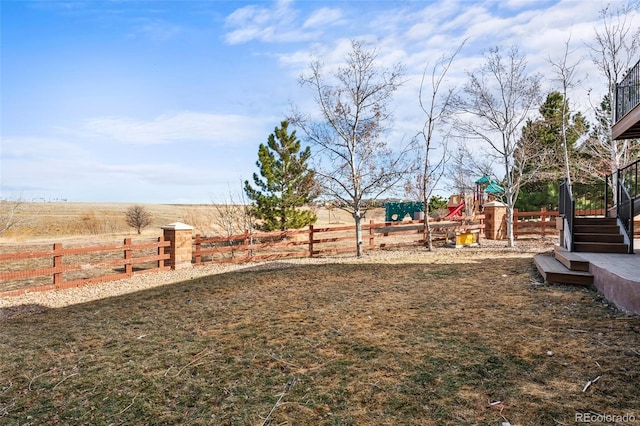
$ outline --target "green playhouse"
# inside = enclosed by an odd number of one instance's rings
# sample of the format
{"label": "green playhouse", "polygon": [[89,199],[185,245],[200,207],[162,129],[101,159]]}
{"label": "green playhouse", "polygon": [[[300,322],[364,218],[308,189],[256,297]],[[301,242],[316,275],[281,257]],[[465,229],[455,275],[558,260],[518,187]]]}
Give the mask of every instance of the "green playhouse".
{"label": "green playhouse", "polygon": [[424,213],[424,203],[421,201],[416,201],[412,202],[385,202],[385,222],[395,222],[402,221],[407,215],[413,221],[416,217],[415,213]]}

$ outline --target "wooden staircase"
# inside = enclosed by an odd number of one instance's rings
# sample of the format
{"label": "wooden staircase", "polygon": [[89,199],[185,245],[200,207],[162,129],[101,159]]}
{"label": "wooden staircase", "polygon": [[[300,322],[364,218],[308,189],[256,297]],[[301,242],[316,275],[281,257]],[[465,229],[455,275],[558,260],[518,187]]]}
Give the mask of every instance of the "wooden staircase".
{"label": "wooden staircase", "polygon": [[624,238],[620,231],[616,218],[598,218],[576,217],[574,220],[574,232],[573,236],[574,244],[574,252],[609,253],[628,253],[628,245],[624,243]]}
{"label": "wooden staircase", "polygon": [[568,284],[588,286],[593,285],[593,276],[589,271],[589,262],[580,257],[579,253],[628,253],[628,245],[624,243],[624,238],[619,229],[616,218],[593,218],[575,217],[574,222],[574,231],[573,235],[574,251],[572,252],[559,246],[555,247],[553,256],[540,254],[533,257],[538,270],[547,282],[557,284]]}

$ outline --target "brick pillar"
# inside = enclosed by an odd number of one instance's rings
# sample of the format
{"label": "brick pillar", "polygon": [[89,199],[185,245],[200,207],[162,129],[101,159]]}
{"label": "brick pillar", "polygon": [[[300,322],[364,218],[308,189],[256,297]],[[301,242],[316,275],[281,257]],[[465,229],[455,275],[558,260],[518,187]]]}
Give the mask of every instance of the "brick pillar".
{"label": "brick pillar", "polygon": [[180,222],[176,222],[162,227],[165,240],[170,241],[170,247],[166,248],[170,253],[169,266],[173,269],[179,269],[187,267],[191,267],[192,253],[192,239],[193,227]]}
{"label": "brick pillar", "polygon": [[498,201],[495,201],[484,204],[485,226],[485,238],[495,240],[501,240],[506,238],[506,205]]}

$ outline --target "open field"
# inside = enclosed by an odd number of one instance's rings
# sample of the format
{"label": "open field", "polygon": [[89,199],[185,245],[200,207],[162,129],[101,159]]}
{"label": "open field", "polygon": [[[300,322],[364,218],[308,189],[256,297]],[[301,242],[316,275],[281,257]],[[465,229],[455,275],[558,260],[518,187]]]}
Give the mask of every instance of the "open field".
{"label": "open field", "polygon": [[272,424],[498,425],[507,420],[513,425],[574,424],[576,413],[640,416],[640,318],[627,316],[616,310],[590,289],[541,285],[531,263],[532,252],[484,249],[423,251],[415,250],[384,258],[342,259],[341,263],[310,264],[278,263],[223,273],[11,319],[2,320],[0,335],[0,424],[198,424],[251,425]]}
{"label": "open field", "polygon": [[[122,203],[93,203],[56,202],[52,203],[21,203],[17,217],[20,223],[0,238],[0,242],[14,242],[59,240],[63,238],[86,239],[93,239],[97,236],[114,237],[137,237],[136,231],[125,223],[125,211],[134,204]],[[142,204],[152,217],[152,223],[143,230],[142,236],[156,237],[162,234],[160,227],[178,221],[193,226],[196,232],[207,235],[224,234],[221,230],[219,218],[222,210],[211,204],[196,205],[166,204]],[[350,215],[337,209],[328,210],[324,208],[318,208],[316,212],[318,219],[317,225],[340,224],[354,224]],[[385,214],[383,207],[368,212],[367,219],[383,222]]]}

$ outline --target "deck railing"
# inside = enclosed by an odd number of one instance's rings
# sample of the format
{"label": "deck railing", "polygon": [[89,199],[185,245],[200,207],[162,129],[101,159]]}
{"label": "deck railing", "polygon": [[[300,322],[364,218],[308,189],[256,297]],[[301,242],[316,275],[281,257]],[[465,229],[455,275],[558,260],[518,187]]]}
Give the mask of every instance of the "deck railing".
{"label": "deck railing", "polygon": [[634,219],[636,206],[640,204],[640,183],[639,179],[640,171],[640,158],[625,167],[605,177],[605,188],[611,188],[615,193],[613,208],[607,208],[607,212],[617,217],[625,235],[625,240],[629,245],[629,253],[634,253]]}
{"label": "deck railing", "polygon": [[[575,216],[602,216],[601,211],[605,211],[609,209],[613,206],[612,186],[608,185],[605,179],[605,185],[601,181],[594,183],[573,183],[571,186],[571,194],[575,204]],[[576,213],[580,210],[580,214]]]}
{"label": "deck railing", "polygon": [[633,244],[634,240],[634,202],[626,188],[619,184],[620,192],[620,196],[617,210],[618,212],[618,217],[626,234],[625,242],[628,242],[628,253],[633,254],[634,250]]}
{"label": "deck railing", "polygon": [[640,61],[632,68],[631,68],[623,80],[616,85],[615,116],[615,122],[617,122],[640,103]]}
{"label": "deck railing", "polygon": [[618,181],[620,182],[621,186],[625,188],[629,195],[631,199],[636,199],[640,197],[640,183],[638,178],[640,170],[640,159],[639,159],[618,171]]}
{"label": "deck railing", "polygon": [[629,253],[634,253],[633,241],[634,229],[635,205],[640,198],[640,183],[638,179],[640,164],[640,159],[617,171],[617,194],[618,198],[617,212],[617,216],[620,220],[629,241]]}

